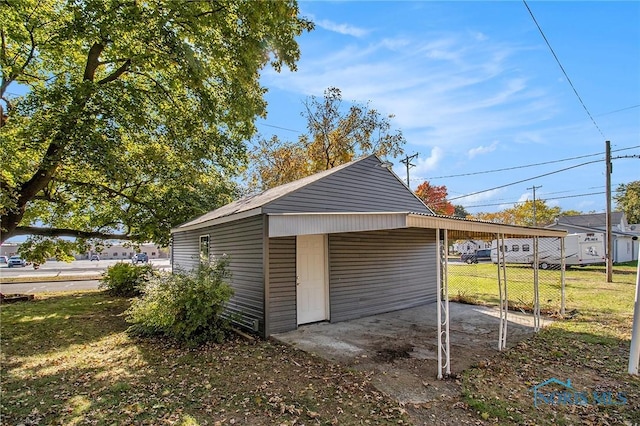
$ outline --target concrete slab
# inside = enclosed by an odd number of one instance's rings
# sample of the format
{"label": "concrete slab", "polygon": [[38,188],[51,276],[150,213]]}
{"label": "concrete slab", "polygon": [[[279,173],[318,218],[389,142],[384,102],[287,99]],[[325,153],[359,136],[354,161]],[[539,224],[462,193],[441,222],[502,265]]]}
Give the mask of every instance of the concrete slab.
{"label": "concrete slab", "polygon": [[[443,390],[435,379],[437,375],[437,304],[433,304],[337,323],[324,322],[300,326],[297,330],[272,336],[276,339],[331,361],[357,368],[377,372],[374,382],[379,389],[401,402],[422,403],[441,396]],[[459,373],[474,364],[496,354],[498,350],[499,310],[495,308],[455,303],[450,303],[451,373]],[[518,342],[533,334],[533,316],[509,311],[507,330],[507,346],[512,347]],[[550,321],[543,318],[541,325],[546,326]]]}

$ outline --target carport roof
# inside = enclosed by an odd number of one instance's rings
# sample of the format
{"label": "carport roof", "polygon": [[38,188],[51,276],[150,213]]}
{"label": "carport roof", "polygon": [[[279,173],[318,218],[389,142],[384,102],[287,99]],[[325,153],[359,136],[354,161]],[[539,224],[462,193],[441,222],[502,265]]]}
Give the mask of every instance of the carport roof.
{"label": "carport roof", "polygon": [[509,225],[445,216],[430,215],[410,212],[338,213],[321,213],[290,213],[268,214],[269,237],[279,237],[299,235],[320,234],[347,232],[356,232],[410,228],[440,229],[449,231],[450,238],[486,237],[494,238],[495,234],[502,234],[506,237],[564,237],[568,232],[560,230]]}

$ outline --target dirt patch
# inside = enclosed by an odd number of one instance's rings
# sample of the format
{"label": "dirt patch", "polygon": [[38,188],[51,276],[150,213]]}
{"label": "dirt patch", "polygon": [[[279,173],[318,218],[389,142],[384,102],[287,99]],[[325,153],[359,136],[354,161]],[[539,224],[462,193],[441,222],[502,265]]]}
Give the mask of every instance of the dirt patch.
{"label": "dirt patch", "polygon": [[402,358],[410,358],[414,347],[408,344],[403,344],[405,345],[386,347],[381,349],[376,352],[375,360],[381,362],[391,362],[397,359]]}

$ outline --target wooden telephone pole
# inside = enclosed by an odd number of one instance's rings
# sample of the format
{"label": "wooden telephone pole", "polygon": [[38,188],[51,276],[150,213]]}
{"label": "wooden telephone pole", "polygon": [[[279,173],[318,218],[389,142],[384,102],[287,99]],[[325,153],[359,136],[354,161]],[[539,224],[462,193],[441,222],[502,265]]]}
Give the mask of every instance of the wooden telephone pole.
{"label": "wooden telephone pole", "polygon": [[608,283],[612,283],[612,270],[613,260],[612,253],[613,249],[612,238],[612,229],[611,206],[611,175],[612,171],[611,154],[610,141],[605,141],[606,179],[606,216],[605,214],[606,222],[606,279]]}
{"label": "wooden telephone pole", "polygon": [[411,160],[417,157],[419,153],[416,153],[411,156],[406,155],[405,159],[399,161],[402,163],[406,165],[407,181],[407,187],[411,188],[410,187],[409,170],[411,167],[415,167],[415,164],[411,164]]}

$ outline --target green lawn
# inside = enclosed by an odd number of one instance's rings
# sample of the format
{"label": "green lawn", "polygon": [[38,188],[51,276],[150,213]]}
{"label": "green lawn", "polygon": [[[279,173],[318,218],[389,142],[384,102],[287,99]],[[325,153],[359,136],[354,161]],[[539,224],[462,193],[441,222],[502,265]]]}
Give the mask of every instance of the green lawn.
{"label": "green lawn", "polygon": [[[597,425],[640,424],[640,378],[627,375],[627,368],[635,286],[635,265],[615,266],[613,283],[606,283],[603,267],[567,271],[567,314],[536,335],[462,373],[445,384],[459,389],[459,396],[401,407],[373,388],[374,373],[349,370],[272,341],[249,342],[240,340],[188,350],[163,341],[131,339],[125,332],[127,326],[122,314],[130,302],[98,292],[50,295],[0,308],[2,393],[0,407],[0,424],[109,424],[155,424],[202,425],[252,424],[263,425],[324,424],[457,424],[449,418],[468,419],[470,424],[531,425],[584,424]],[[533,405],[532,387],[550,378],[569,380],[578,392],[605,392],[626,397],[624,405],[604,405],[592,400],[586,405]],[[476,265],[475,274],[487,281],[476,300],[491,304],[496,280],[491,284],[484,265]]]}
{"label": "green lawn", "polygon": [[163,341],[131,339],[125,332],[127,326],[122,315],[128,304],[128,300],[109,297],[100,291],[51,296],[40,300],[1,306],[2,344],[2,396],[0,425],[57,424],[73,425],[86,424],[177,424],[181,425],[232,424],[270,425],[275,424],[360,424],[366,418],[370,424],[397,424],[407,419],[404,409],[375,390],[368,374],[350,371],[289,347],[268,341],[248,342],[241,340],[194,349],[184,349]]}
{"label": "green lawn", "polygon": [[[566,316],[528,340],[505,352],[481,368],[474,368],[464,373],[463,380],[463,397],[466,404],[477,411],[478,415],[498,423],[567,425],[580,424],[640,424],[640,378],[627,374],[637,266],[635,262],[631,264],[614,266],[614,283],[607,283],[603,266],[568,270],[566,277]],[[563,381],[570,379],[575,390],[591,397],[587,405],[561,404],[552,405],[546,404],[534,409],[532,387],[553,377]],[[594,392],[622,395],[622,399],[615,400],[619,405],[607,405],[592,398]],[[493,303],[488,281],[476,298],[484,303]],[[550,390],[559,391],[564,389],[552,386]]]}

